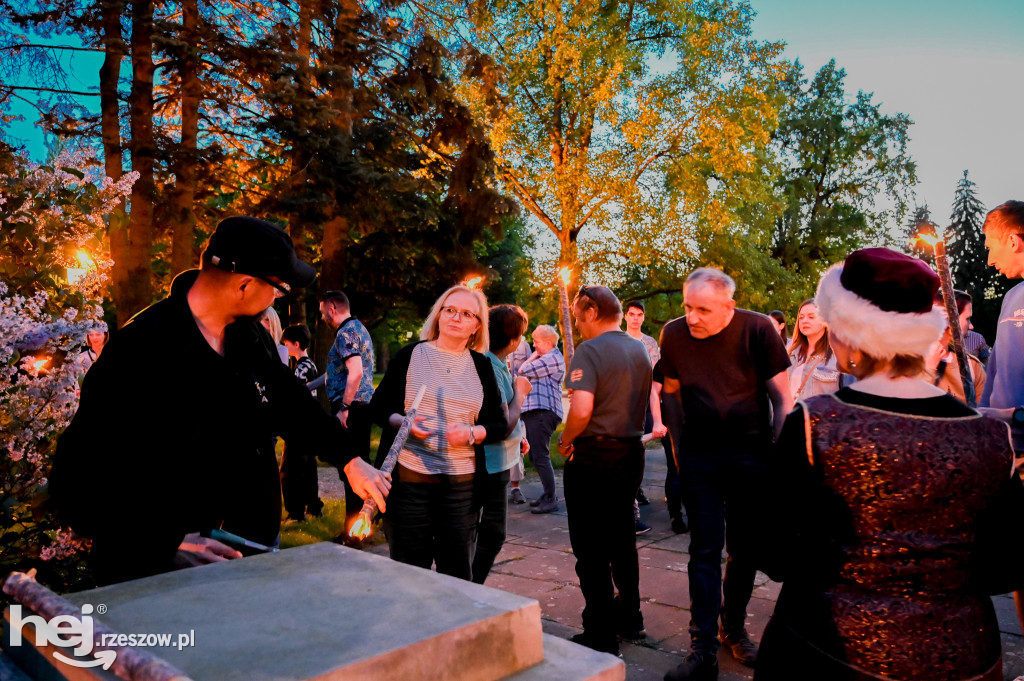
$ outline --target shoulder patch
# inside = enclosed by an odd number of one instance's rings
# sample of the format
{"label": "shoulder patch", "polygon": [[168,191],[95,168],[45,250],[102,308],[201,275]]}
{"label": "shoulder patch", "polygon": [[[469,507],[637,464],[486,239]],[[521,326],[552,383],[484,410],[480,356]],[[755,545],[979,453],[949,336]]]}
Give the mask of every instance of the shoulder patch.
{"label": "shoulder patch", "polygon": [[582,369],[576,369],[571,372],[570,380],[573,382],[577,382],[583,379],[583,373],[584,373]]}

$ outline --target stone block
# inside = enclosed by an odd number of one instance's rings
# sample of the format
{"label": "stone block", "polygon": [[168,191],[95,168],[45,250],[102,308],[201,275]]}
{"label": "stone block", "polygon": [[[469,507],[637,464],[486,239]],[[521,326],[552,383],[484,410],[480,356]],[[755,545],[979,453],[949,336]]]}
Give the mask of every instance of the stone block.
{"label": "stone block", "polygon": [[74,604],[105,605],[105,614],[98,618],[118,632],[195,632],[195,647],[151,649],[196,681],[339,681],[347,679],[442,681],[495,681],[543,661],[540,607],[536,601],[417,568],[329,543],[321,543],[256,557],[183,570],[66,596]]}

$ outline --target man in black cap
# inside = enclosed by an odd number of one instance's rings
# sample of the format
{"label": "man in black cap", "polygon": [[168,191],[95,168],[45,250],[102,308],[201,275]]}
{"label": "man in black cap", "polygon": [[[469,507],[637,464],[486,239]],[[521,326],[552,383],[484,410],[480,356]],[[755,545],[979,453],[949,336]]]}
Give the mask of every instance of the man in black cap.
{"label": "man in black cap", "polygon": [[328,415],[278,358],[274,343],[254,317],[293,287],[308,286],[315,278],[315,269],[297,258],[289,235],[274,224],[247,216],[222,220],[203,253],[201,269],[184,272],[174,279],[170,296],[135,315],[109,343],[83,383],[79,410],[59,441],[50,480],[50,494],[64,520],[81,535],[93,539],[91,563],[99,583],[126,581],[182,567],[241,557],[233,548],[199,535],[216,527],[267,546],[277,542],[281,519],[281,491],[274,449],[275,435],[342,467],[360,497],[373,497],[383,509],[391,478],[338,448],[343,435],[340,423]]}

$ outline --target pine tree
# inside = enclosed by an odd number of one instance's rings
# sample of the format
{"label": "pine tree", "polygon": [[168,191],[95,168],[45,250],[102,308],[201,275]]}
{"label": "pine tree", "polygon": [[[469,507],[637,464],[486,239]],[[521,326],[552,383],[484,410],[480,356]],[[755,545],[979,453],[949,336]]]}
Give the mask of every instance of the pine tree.
{"label": "pine tree", "polygon": [[968,171],[964,170],[963,177],[958,183],[953,203],[949,232],[947,236],[951,271],[955,287],[968,291],[975,296],[982,296],[994,278],[994,270],[987,265],[987,256],[982,228],[985,212],[984,207],[976,195],[976,184],[968,179]]}
{"label": "pine tree", "polygon": [[962,179],[958,182],[952,208],[948,238],[948,249],[951,272],[955,286],[970,293],[973,298],[973,326],[991,341],[994,337],[994,333],[1002,297],[1009,288],[1009,282],[993,268],[988,266],[983,227],[986,210],[976,194],[976,184],[968,179],[968,170],[964,170]]}

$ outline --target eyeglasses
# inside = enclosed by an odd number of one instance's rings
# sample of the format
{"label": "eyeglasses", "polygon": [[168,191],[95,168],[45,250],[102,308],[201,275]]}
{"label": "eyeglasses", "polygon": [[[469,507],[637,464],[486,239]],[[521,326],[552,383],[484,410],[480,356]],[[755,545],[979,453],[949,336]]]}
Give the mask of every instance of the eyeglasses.
{"label": "eyeglasses", "polygon": [[578,290],[578,296],[588,297],[593,300],[593,299],[589,294],[589,286],[583,284]]}
{"label": "eyeglasses", "polygon": [[287,283],[281,282],[277,282],[265,277],[257,275],[253,275],[257,278],[263,281],[276,289],[275,292],[275,298],[280,298],[289,294],[292,288]]}
{"label": "eyeglasses", "polygon": [[478,315],[472,312],[465,310],[460,310],[451,306],[446,306],[441,309],[441,313],[446,317],[451,318],[459,317],[464,321],[478,321],[479,319]]}

